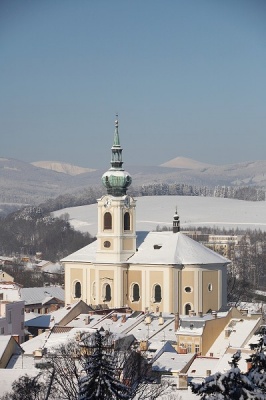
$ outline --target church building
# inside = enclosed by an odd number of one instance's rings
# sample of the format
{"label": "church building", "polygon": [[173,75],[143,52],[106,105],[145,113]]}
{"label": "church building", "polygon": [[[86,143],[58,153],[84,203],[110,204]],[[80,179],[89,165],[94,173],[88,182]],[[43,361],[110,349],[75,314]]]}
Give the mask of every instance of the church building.
{"label": "church building", "polygon": [[131,196],[127,195],[127,190],[132,181],[130,174],[124,170],[118,127],[118,120],[116,120],[113,146],[112,147],[111,167],[102,177],[102,182],[106,189],[106,194],[98,200],[98,227],[97,240],[61,260],[65,268],[65,300],[67,305],[81,299],[89,305],[107,304],[110,308],[128,306],[134,310],[147,310],[187,314],[191,311],[205,313],[210,310],[218,310],[227,303],[226,280],[226,271],[229,260],[200,244],[180,232],[179,218],[176,212],[173,218],[173,231],[161,232],[136,232],[136,217],[137,201]]}

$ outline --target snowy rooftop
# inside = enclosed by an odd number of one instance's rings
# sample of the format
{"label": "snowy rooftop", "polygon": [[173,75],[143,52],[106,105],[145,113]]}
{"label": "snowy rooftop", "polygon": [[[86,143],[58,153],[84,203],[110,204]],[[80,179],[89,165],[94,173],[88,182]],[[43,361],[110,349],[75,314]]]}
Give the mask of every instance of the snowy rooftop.
{"label": "snowy rooftop", "polygon": [[[157,264],[170,265],[174,264],[181,265],[192,265],[221,264],[230,263],[227,259],[215,252],[209,249],[180,232],[175,234],[171,232],[151,232],[144,235],[138,234],[142,241],[137,251],[133,256],[129,258],[128,262],[132,264],[141,264],[146,263],[155,265]],[[97,241],[94,242],[71,254],[63,259],[62,261],[74,262],[95,262],[95,257],[97,246]]]}
{"label": "snowy rooftop", "polygon": [[21,345],[26,355],[33,355],[34,351],[38,349],[42,349],[44,348],[51,349],[60,345],[76,338],[77,333],[81,332],[86,332],[90,333],[95,331],[89,328],[73,328],[71,329],[65,329],[67,330],[62,329],[61,333],[56,333],[52,331],[48,331],[41,334],[37,336],[22,344]]}
{"label": "snowy rooftop", "polygon": [[173,232],[150,232],[146,237],[136,253],[129,259],[129,263],[136,264],[148,263],[151,264],[164,264],[191,265],[198,264],[196,265],[209,264],[224,264],[230,262],[227,259],[188,237],[180,232],[174,234]]}
{"label": "snowy rooftop", "polygon": [[166,372],[170,373],[177,372],[181,372],[186,369],[187,364],[193,359],[194,355],[194,354],[190,353],[186,354],[179,354],[175,352],[164,352],[153,362],[152,366],[152,370],[155,371]]}
{"label": "snowy rooftop", "polygon": [[[174,326],[172,325],[174,320],[174,316],[170,314],[162,314],[164,321],[162,325],[159,319],[159,315],[153,314],[148,314],[151,318],[151,322],[147,323],[145,319],[142,319],[139,324],[127,332],[133,335],[138,341],[143,340],[149,339],[149,341],[158,341],[160,336],[163,341],[173,339],[176,343],[176,339],[174,335],[174,331]],[[171,332],[171,339],[169,337],[167,334],[167,329],[173,329]],[[165,333],[162,332],[165,331]]]}
{"label": "snowy rooftop", "polygon": [[52,298],[54,297],[60,300],[64,301],[65,293],[64,289],[63,289],[59,286],[50,286],[46,287],[25,288],[21,288],[21,300],[25,300],[25,305],[36,304],[41,304],[44,299],[48,297]]}
{"label": "snowy rooftop", "polygon": [[189,378],[205,378],[207,375],[207,371],[210,370],[212,374],[217,371],[216,367],[219,361],[219,359],[218,358],[204,357],[196,357],[195,359],[189,368],[188,372],[187,373]]}
{"label": "snowy rooftop", "polygon": [[95,262],[95,259],[97,247],[97,240],[69,255],[60,261],[64,262],[66,261],[85,262]]}
{"label": "snowy rooftop", "polygon": [[[255,332],[260,324],[260,318],[256,319],[248,319],[250,320],[242,319],[232,319],[226,327],[220,334],[214,343],[206,354],[213,353],[214,357],[221,357],[226,352],[228,348],[238,349],[244,347],[249,340],[253,336],[254,330]],[[229,337],[226,337],[225,332],[226,330],[230,332]]]}

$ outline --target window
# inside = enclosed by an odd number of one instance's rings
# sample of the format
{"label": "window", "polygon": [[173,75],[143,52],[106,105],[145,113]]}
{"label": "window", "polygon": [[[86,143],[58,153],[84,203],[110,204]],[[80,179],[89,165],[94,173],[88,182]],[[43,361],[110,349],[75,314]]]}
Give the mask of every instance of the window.
{"label": "window", "polygon": [[76,282],[75,285],[75,293],[74,297],[76,298],[80,298],[81,296],[81,284],[80,282]]}
{"label": "window", "polygon": [[92,284],[92,297],[94,301],[96,298],[96,283],[95,280]]}
{"label": "window", "polygon": [[24,328],[24,322],[21,322],[21,330],[25,329]]}
{"label": "window", "polygon": [[140,297],[140,289],[138,284],[134,284],[132,288],[132,301],[135,302],[139,301]]}
{"label": "window", "polygon": [[104,215],[104,230],[108,230],[112,229],[112,216],[110,212],[106,212]]}
{"label": "window", "polygon": [[3,300],[3,293],[0,293],[0,300]]}
{"label": "window", "polygon": [[154,302],[157,303],[161,302],[162,299],[161,294],[161,286],[157,284],[154,287]]}
{"label": "window", "polygon": [[9,325],[12,321],[12,315],[11,310],[8,310],[8,323]]}
{"label": "window", "polygon": [[185,292],[187,293],[191,293],[192,292],[192,288],[188,286],[186,287],[185,288]]}
{"label": "window", "polygon": [[109,284],[105,284],[104,287],[104,301],[108,302],[111,301],[111,286]]}
{"label": "window", "polygon": [[209,283],[208,286],[208,290],[210,293],[213,289],[213,287],[211,283]]}
{"label": "window", "polygon": [[22,308],[21,311],[21,315],[24,315],[24,308]]}
{"label": "window", "polygon": [[102,300],[105,302],[110,302],[112,298],[111,289],[111,288],[110,284],[106,283],[104,283],[102,287]]}
{"label": "window", "polygon": [[124,228],[125,232],[126,230],[130,230],[130,216],[129,212],[126,212],[124,215]]}
{"label": "window", "polygon": [[185,315],[189,315],[189,311],[191,310],[191,305],[187,303],[185,306]]}
{"label": "window", "polygon": [[187,349],[187,353],[191,353],[192,351],[192,347],[190,343],[189,342],[186,346]]}
{"label": "window", "polygon": [[200,352],[200,348],[199,344],[195,344],[195,353],[199,354],[198,353]]}
{"label": "window", "polygon": [[103,244],[105,248],[110,248],[111,244],[110,241],[104,241],[104,244]]}
{"label": "window", "polygon": [[4,327],[1,327],[1,331],[0,334],[3,335],[4,333]]}

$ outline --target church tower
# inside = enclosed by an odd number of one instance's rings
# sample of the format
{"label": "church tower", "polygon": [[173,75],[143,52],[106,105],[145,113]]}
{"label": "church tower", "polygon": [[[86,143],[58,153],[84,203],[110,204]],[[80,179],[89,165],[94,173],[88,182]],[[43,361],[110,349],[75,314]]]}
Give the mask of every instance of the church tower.
{"label": "church tower", "polygon": [[111,167],[102,177],[102,182],[108,193],[98,200],[98,228],[97,239],[96,263],[122,263],[126,262],[128,258],[134,254],[136,250],[136,225],[135,210],[136,202],[132,197],[127,195],[127,190],[131,183],[132,179],[128,172],[123,169],[122,152],[122,148],[120,142],[118,127],[118,119],[116,119],[115,124],[114,142],[111,151]]}

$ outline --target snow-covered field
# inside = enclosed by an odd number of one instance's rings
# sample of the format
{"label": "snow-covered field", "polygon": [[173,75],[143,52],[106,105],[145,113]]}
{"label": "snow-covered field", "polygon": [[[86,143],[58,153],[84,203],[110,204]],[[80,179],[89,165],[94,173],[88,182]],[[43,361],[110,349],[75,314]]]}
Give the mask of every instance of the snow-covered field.
{"label": "snow-covered field", "polygon": [[[150,197],[141,197],[137,198],[136,216],[137,218],[137,230],[155,230],[157,225],[164,226],[164,225],[171,226],[176,207],[180,218],[181,226],[185,228],[203,226],[213,226],[229,228],[256,229],[266,230],[266,202],[256,202],[218,198],[199,197],[177,196],[152,196]],[[74,228],[83,232],[88,232],[94,236],[97,232],[97,204],[92,205],[69,208],[67,208],[54,212],[54,216],[59,216],[64,213],[70,214],[70,223]]]}

